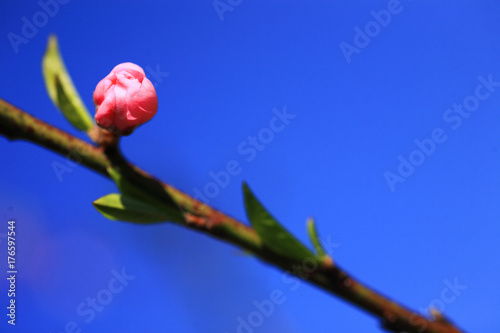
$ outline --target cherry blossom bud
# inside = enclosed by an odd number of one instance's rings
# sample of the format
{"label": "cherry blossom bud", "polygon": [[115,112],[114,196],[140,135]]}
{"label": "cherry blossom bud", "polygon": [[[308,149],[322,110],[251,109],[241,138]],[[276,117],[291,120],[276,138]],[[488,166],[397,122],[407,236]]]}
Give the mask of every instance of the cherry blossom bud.
{"label": "cherry blossom bud", "polygon": [[157,95],[154,87],[150,80],[146,78],[144,71],[140,66],[132,63],[123,63],[116,66],[111,73],[97,84],[93,97],[96,108],[95,118],[97,125],[117,135],[129,135],[138,126],[150,120],[156,113],[158,106]]}

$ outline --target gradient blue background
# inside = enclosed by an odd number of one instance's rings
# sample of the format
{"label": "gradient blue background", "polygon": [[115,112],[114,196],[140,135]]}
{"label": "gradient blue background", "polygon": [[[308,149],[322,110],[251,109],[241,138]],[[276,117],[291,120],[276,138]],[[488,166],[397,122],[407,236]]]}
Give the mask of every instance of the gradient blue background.
{"label": "gradient blue background", "polygon": [[[30,20],[41,8],[37,1],[3,1],[0,5],[0,96],[39,118],[82,138],[53,106],[44,89],[40,65],[48,35],[56,32],[67,67],[89,110],[93,109],[91,97],[96,84],[118,63],[129,61],[170,74],[156,85],[160,107],[155,119],[122,141],[123,153],[133,162],[191,195],[212,180],[208,173],[222,171],[229,160],[238,160],[243,170],[209,203],[246,222],[240,186],[245,180],[277,218],[306,243],[305,218],[315,216],[322,237],[336,244],[332,254],[336,261],[355,276],[414,309],[423,310],[446,294],[446,280],[467,286],[453,301],[445,304],[444,312],[468,332],[497,332],[500,328],[499,204],[500,200],[500,87],[454,130],[443,118],[446,110],[474,93],[480,75],[500,82],[500,4],[493,1],[401,1],[401,12],[347,63],[339,45],[343,42],[353,44],[356,26],[362,29],[373,19],[369,11],[386,9],[389,1],[314,1],[243,1],[220,19],[211,1],[68,1],[16,54],[6,34],[21,34],[23,16]],[[91,201],[116,190],[112,182],[78,165],[59,182],[51,164],[68,162],[65,158],[27,142],[10,142],[0,136],[0,273],[5,277],[7,219],[17,220],[18,265],[17,326],[6,325],[7,285],[5,278],[0,279],[0,332],[65,332],[65,324],[74,320],[84,332],[236,332],[238,315],[245,318],[256,309],[252,302],[266,300],[274,289],[282,290],[287,300],[253,332],[382,332],[376,319],[303,282],[296,291],[283,281],[283,273],[241,253],[236,248],[170,224],[143,226],[107,220],[92,208]],[[448,137],[393,193],[384,178],[384,171],[397,172],[399,154],[406,158],[417,148],[414,141],[429,138],[434,128],[442,128]],[[114,269],[136,277],[89,323],[75,311],[78,305],[107,287]],[[297,117],[248,163],[237,146],[269,125],[275,109],[284,109]]]}

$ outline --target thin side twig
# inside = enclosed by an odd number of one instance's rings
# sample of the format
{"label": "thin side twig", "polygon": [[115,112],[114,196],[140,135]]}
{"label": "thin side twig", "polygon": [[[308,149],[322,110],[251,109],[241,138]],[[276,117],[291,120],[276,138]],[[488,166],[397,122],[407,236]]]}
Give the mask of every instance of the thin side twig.
{"label": "thin side twig", "polygon": [[382,325],[387,331],[403,333],[460,333],[461,331],[448,321],[428,319],[377,292],[356,280],[329,259],[314,268],[303,269],[304,263],[294,262],[274,253],[264,246],[255,231],[247,225],[193,198],[170,185],[160,181],[126,161],[117,147],[111,148],[98,147],[77,138],[28,114],[0,98],[0,134],[11,140],[28,140],[64,156],[71,156],[85,166],[110,179],[107,171],[110,166],[120,166],[126,169],[129,179],[146,191],[154,195],[160,193],[159,188],[166,190],[175,202],[183,210],[185,221],[181,225],[219,239],[251,252],[264,261],[314,284],[329,292],[334,294],[380,319]]}

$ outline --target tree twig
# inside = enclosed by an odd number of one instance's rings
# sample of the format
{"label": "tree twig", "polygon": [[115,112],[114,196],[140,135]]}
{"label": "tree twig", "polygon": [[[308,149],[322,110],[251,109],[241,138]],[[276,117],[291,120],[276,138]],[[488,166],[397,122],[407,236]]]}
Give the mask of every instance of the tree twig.
{"label": "tree twig", "polygon": [[126,161],[117,147],[107,148],[95,146],[77,138],[30,115],[0,98],[0,134],[11,140],[28,140],[62,155],[67,156],[104,176],[109,177],[107,170],[111,166],[120,166],[126,169],[129,179],[149,193],[160,195],[159,189],[164,189],[181,209],[185,219],[184,226],[217,238],[251,252],[264,261],[312,283],[344,299],[380,319],[382,325],[387,331],[403,333],[460,333],[461,331],[448,321],[428,319],[371,289],[353,278],[330,260],[326,260],[316,267],[306,267],[305,263],[295,262],[278,255],[264,246],[255,231],[247,225],[193,198],[168,184],[160,181]]}

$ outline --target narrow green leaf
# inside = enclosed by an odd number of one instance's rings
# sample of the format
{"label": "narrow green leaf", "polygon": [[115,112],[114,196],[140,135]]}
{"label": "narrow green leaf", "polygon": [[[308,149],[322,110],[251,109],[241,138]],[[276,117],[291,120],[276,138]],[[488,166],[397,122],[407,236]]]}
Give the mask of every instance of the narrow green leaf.
{"label": "narrow green leaf", "polygon": [[321,258],[327,255],[319,239],[319,238],[315,224],[314,219],[310,217],[307,221],[307,228],[310,239],[315,249],[317,256]]}
{"label": "narrow green leaf", "polygon": [[107,218],[114,220],[118,220],[139,223],[150,223],[166,221],[170,219],[170,212],[155,205],[151,205],[146,202],[127,196],[121,195],[116,193],[112,193],[100,198],[93,202],[94,207],[103,215]]}
{"label": "narrow green leaf", "polygon": [[243,189],[247,216],[255,230],[262,240],[264,245],[276,253],[294,260],[301,261],[307,258],[312,259],[316,258],[313,253],[283,227],[271,215],[263,206],[254,195],[246,183],[243,183]]}
{"label": "narrow green leaf", "polygon": [[92,128],[94,124],[90,115],[79,95],[66,69],[58,47],[57,38],[50,35],[47,46],[42,62],[42,67],[45,84],[48,93],[52,101],[61,111],[67,119],[73,126],[82,131],[88,131]]}
{"label": "narrow green leaf", "polygon": [[115,168],[109,167],[107,170],[112,179],[114,180],[122,195],[129,197],[155,207],[167,213],[169,217],[168,220],[174,222],[181,222],[185,220],[180,210],[177,205],[170,196],[163,188],[158,190],[159,194],[161,194],[161,199],[153,196],[135,185],[123,177],[119,170]]}

